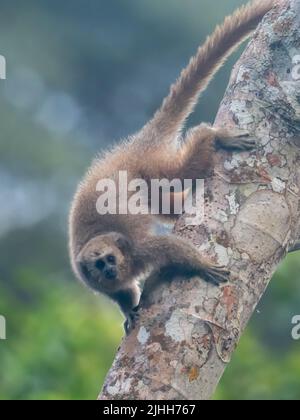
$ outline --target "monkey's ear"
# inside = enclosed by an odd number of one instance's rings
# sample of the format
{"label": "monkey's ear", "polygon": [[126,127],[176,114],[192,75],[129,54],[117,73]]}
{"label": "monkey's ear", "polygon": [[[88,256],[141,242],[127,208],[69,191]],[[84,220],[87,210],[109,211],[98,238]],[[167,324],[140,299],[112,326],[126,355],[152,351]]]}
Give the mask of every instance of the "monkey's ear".
{"label": "monkey's ear", "polygon": [[125,251],[131,249],[132,245],[132,244],[131,240],[124,235],[119,233],[112,233],[113,238],[115,243],[117,247],[123,251]]}

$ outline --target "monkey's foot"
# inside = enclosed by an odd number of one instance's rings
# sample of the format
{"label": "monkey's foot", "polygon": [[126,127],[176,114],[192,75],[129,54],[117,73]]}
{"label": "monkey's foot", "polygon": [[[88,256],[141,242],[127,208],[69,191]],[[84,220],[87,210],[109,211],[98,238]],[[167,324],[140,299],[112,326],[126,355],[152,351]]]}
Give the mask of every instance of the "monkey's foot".
{"label": "monkey's foot", "polygon": [[129,335],[132,330],[136,327],[136,324],[139,319],[139,311],[140,307],[138,306],[134,308],[127,314],[127,317],[124,323],[124,328],[126,335]]}
{"label": "monkey's foot", "polygon": [[253,150],[256,146],[256,139],[247,132],[239,131],[241,132],[232,132],[224,130],[217,131],[217,145],[222,148],[227,150],[246,151]]}
{"label": "monkey's foot", "polygon": [[220,285],[228,282],[230,278],[230,271],[228,270],[223,266],[213,266],[213,265],[207,268],[206,268],[202,275],[207,282],[217,286],[221,286]]}

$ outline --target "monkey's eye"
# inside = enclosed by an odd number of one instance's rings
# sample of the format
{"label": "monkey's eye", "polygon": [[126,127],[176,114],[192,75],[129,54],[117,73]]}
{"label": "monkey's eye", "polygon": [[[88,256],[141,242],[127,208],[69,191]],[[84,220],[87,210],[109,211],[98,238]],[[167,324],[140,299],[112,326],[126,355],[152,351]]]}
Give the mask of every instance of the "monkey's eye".
{"label": "monkey's eye", "polygon": [[116,263],[116,257],[113,255],[108,255],[107,258],[107,262],[112,265],[115,265]]}
{"label": "monkey's eye", "polygon": [[95,265],[98,270],[103,271],[106,265],[104,261],[100,259],[98,260],[97,260]]}

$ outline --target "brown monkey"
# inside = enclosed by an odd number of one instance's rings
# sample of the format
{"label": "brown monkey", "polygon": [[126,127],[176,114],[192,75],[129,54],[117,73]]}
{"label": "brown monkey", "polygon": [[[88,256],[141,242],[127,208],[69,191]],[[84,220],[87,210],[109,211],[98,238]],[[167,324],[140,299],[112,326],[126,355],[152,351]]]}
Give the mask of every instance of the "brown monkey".
{"label": "brown monkey", "polygon": [[77,191],[72,206],[70,217],[70,252],[73,269],[77,276],[93,290],[104,293],[118,303],[126,318],[125,327],[127,333],[134,325],[135,311],[140,299],[139,279],[148,281],[160,272],[167,273],[171,271],[200,275],[204,279],[217,285],[228,280],[229,273],[224,268],[215,266],[201,256],[197,249],[186,242],[172,235],[158,236],[151,231],[155,217],[150,215],[112,214],[101,215],[97,212],[96,205],[98,195],[96,187],[99,180],[108,178],[118,182],[119,171],[127,171],[128,179],[143,179],[149,183],[151,179],[192,179],[208,177],[213,167],[214,156],[216,146],[240,150],[246,150],[253,147],[256,141],[245,133],[234,133],[222,128],[214,128],[204,124],[190,130],[183,140],[181,134],[185,121],[193,110],[201,92],[206,88],[210,80],[232,52],[250,35],[262,18],[272,8],[273,0],[257,0],[242,7],[224,21],[206,41],[183,71],[160,108],[142,130],[102,157],[95,160]]}

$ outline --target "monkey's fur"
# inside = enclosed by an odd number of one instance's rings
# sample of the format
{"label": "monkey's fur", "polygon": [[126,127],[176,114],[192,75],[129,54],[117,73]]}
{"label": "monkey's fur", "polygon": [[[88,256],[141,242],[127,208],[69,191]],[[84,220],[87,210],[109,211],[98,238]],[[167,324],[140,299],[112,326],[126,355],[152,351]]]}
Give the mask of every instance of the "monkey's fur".
{"label": "monkey's fur", "polygon": [[119,171],[127,171],[129,179],[145,179],[149,184],[151,179],[197,179],[207,177],[211,174],[216,146],[240,150],[244,150],[254,147],[255,141],[244,133],[234,133],[222,128],[214,128],[203,124],[188,131],[184,139],[181,134],[185,121],[193,110],[201,92],[205,89],[211,79],[227,58],[252,32],[265,14],[273,6],[273,0],[257,0],[239,9],[214,31],[183,71],[160,108],[142,130],[100,158],[95,160],[77,191],[72,206],[70,217],[70,252],[73,269],[77,276],[93,290],[104,293],[118,303],[126,318],[125,327],[127,333],[134,325],[135,309],[139,303],[140,295],[139,280],[142,276],[148,282],[160,273],[165,274],[169,271],[196,274],[217,285],[228,280],[229,272],[204,259],[192,245],[172,235],[156,236],[151,230],[155,217],[150,215],[98,215],[96,208],[97,195],[96,186],[100,179],[112,179],[118,182]]}

